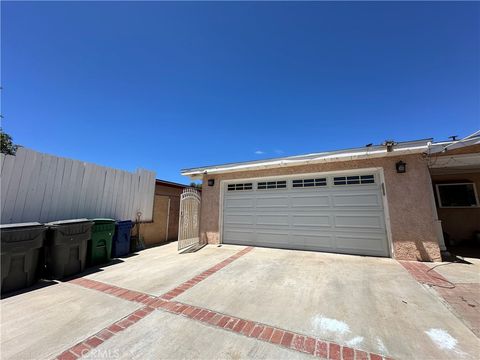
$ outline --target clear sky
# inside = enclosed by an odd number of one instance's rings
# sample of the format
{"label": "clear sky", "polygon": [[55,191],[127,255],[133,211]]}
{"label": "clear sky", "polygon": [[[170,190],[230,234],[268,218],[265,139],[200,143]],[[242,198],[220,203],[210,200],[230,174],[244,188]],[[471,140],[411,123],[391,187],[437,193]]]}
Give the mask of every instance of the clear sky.
{"label": "clear sky", "polygon": [[440,141],[451,135],[467,135],[480,128],[480,3],[412,2],[299,3],[167,2],[4,2],[2,6],[2,98],[3,127],[19,144],[44,152],[128,170],[140,167],[155,170],[158,178],[187,183],[188,179],[180,175],[181,168],[340,149],[381,142],[386,139],[405,140],[432,137]]}

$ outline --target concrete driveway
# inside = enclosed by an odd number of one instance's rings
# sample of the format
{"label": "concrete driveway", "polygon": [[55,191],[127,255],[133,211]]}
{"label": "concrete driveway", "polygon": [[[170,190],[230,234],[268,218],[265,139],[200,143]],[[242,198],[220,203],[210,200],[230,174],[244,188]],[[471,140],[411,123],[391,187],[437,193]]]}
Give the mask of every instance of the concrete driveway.
{"label": "concrete driveway", "polygon": [[[478,359],[480,352],[480,340],[475,334],[478,323],[480,296],[473,290],[480,284],[478,263],[470,265],[452,264],[431,269],[435,264],[402,263],[389,259],[225,245],[221,247],[208,246],[195,253],[178,255],[175,242],[168,245],[146,250],[121,262],[75,279],[12,296],[1,301],[2,358],[17,359],[79,358],[104,359],[186,358],[231,359],[254,358],[270,359],[283,358],[379,359],[385,358],[404,359]],[[455,300],[466,296],[468,301],[455,307]]]}

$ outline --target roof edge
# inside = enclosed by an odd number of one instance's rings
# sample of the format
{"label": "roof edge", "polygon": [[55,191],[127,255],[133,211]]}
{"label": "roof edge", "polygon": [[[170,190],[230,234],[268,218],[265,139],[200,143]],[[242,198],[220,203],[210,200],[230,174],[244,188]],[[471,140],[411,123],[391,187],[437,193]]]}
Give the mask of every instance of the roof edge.
{"label": "roof edge", "polygon": [[388,152],[384,145],[377,145],[368,147],[356,148],[317,153],[252,161],[222,164],[203,167],[199,167],[181,170],[181,175],[188,176],[192,179],[197,179],[206,173],[209,174],[215,173],[215,174],[268,168],[300,165],[309,163],[330,162],[354,160],[358,160],[370,157],[396,156],[405,153],[421,153],[428,149],[433,138],[401,142],[397,143],[391,152]]}

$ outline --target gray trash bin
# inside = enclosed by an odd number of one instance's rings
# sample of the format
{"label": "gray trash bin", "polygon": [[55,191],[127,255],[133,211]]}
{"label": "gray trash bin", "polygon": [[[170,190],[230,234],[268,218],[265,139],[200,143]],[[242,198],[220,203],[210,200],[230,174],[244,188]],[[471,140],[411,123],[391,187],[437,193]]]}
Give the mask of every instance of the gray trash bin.
{"label": "gray trash bin", "polygon": [[43,264],[42,248],[44,243],[46,227],[39,223],[34,222],[30,223],[23,223],[0,225],[1,241],[1,290],[2,294],[10,291],[17,290],[33,285],[39,279],[41,268]]}
{"label": "gray trash bin", "polygon": [[59,279],[79,273],[85,269],[87,246],[87,242],[91,237],[91,228],[94,223],[87,219],[74,219],[51,222],[46,224],[48,228],[46,243],[46,266],[47,276],[55,279]]}

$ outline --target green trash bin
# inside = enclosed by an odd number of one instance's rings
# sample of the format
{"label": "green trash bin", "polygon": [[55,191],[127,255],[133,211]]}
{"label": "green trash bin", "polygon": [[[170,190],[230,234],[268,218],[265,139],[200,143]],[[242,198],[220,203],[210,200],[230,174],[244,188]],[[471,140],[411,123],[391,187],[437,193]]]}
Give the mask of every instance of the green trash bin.
{"label": "green trash bin", "polygon": [[44,243],[46,227],[39,223],[34,222],[32,223],[23,223],[0,225],[1,243],[1,293],[17,290],[31,286],[39,279],[41,270],[43,264],[42,257],[42,250]]}
{"label": "green trash bin", "polygon": [[91,219],[93,222],[91,238],[88,244],[88,249],[87,260],[90,265],[97,265],[109,262],[111,258],[112,240],[115,230],[115,220],[104,218]]}

